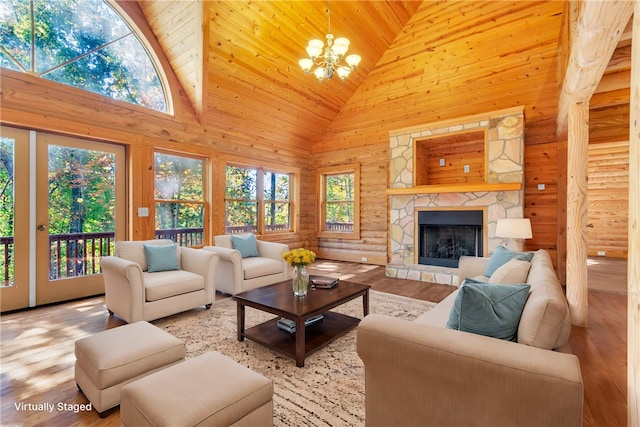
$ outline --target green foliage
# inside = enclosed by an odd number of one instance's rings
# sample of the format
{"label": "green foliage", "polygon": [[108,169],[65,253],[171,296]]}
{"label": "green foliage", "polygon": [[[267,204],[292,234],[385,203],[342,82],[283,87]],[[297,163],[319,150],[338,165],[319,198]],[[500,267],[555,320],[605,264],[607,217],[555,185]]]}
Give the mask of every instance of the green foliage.
{"label": "green foliage", "polygon": [[353,210],[354,202],[354,173],[344,174],[330,175],[326,176],[326,206],[325,219],[327,223],[353,223],[354,219],[354,214]]}
{"label": "green foliage", "polygon": [[47,79],[159,111],[167,111],[166,99],[157,71],[143,46],[120,16],[103,0],[0,0],[0,66],[34,74]]}
{"label": "green foliage", "polygon": [[0,138],[0,236],[13,236],[14,218],[14,140],[7,138]]}
{"label": "green foliage", "polygon": [[156,229],[197,228],[203,228],[204,221],[203,160],[157,152],[155,156],[155,185],[156,211]]}
{"label": "green foliage", "polygon": [[290,224],[290,191],[291,175],[272,171],[263,171],[256,168],[246,168],[234,166],[226,166],[226,188],[225,192],[226,208],[226,226],[231,227],[239,227],[248,226],[248,229],[256,229],[258,222],[258,187],[263,189],[262,198],[264,205],[263,219],[266,226],[281,226],[277,228],[287,229]]}
{"label": "green foliage", "polygon": [[49,145],[49,170],[48,174],[49,188],[49,234],[79,233],[115,231],[115,156],[109,153],[63,146]]}

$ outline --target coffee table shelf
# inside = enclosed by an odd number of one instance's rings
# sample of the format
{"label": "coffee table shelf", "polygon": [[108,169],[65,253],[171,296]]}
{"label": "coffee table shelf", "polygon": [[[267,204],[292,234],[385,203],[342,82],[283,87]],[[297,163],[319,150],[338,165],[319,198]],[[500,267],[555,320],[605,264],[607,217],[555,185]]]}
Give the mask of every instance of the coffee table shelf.
{"label": "coffee table shelf", "polygon": [[[369,310],[369,292],[370,286],[341,280],[337,287],[326,290],[311,291],[306,297],[295,297],[292,292],[290,280],[250,290],[234,295],[237,305],[238,341],[249,339],[283,355],[294,359],[297,367],[303,367],[305,357],[347,333],[358,325],[360,319],[330,310],[362,296],[363,317],[367,315]],[[267,312],[277,316],[269,321],[246,328],[245,321],[246,307]],[[292,333],[280,329],[276,324],[281,316],[296,322],[298,330]],[[305,327],[303,322],[319,314],[325,315],[322,321]]]}
{"label": "coffee table shelf", "polygon": [[[310,325],[305,328],[305,357],[324,347],[336,339],[344,335],[359,324],[360,319],[334,312],[326,312],[324,316],[323,320],[317,323]],[[279,318],[275,318],[245,330],[243,336],[285,356],[296,360],[296,333],[290,333],[281,329],[276,325]]]}

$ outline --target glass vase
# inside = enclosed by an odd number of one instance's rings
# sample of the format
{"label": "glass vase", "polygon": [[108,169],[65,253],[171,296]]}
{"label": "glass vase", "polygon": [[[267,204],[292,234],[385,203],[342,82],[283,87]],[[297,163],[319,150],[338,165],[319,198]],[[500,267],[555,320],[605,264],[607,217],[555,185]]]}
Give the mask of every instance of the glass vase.
{"label": "glass vase", "polygon": [[309,282],[309,274],[305,265],[297,265],[293,267],[292,280],[292,286],[294,295],[298,297],[302,297],[307,295]]}

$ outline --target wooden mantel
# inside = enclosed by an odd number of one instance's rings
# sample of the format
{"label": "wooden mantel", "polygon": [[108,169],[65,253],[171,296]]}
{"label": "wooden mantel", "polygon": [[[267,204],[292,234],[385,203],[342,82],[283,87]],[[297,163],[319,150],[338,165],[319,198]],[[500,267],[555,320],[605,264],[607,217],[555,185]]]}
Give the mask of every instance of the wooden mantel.
{"label": "wooden mantel", "polygon": [[522,190],[522,183],[492,183],[490,184],[463,184],[453,185],[449,184],[445,185],[429,185],[399,188],[390,188],[385,191],[389,195],[401,195],[424,194],[454,193],[477,192],[513,191]]}

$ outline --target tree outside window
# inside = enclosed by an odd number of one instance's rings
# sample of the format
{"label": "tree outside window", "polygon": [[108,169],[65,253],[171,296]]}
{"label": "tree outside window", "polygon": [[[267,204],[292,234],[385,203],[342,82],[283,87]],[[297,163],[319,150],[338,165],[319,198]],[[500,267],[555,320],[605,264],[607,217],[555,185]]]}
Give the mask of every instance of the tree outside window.
{"label": "tree outside window", "polygon": [[0,0],[0,67],[15,70],[126,102],[163,112],[168,112],[167,97],[157,70],[151,58],[134,32],[115,10],[105,0]]}
{"label": "tree outside window", "polygon": [[200,158],[195,158],[160,152],[155,152],[155,200],[156,238],[167,238],[173,240],[182,246],[199,246],[204,244],[204,232],[207,207],[204,196],[205,192],[204,178],[205,174],[205,161]]}
{"label": "tree outside window", "polygon": [[319,235],[323,237],[359,238],[359,165],[353,164],[319,169],[319,182],[321,186],[319,193],[321,198],[319,216],[320,220]]}
{"label": "tree outside window", "polygon": [[274,171],[256,167],[227,165],[226,170],[225,208],[226,215],[225,232],[230,234],[250,232],[262,234],[272,232],[287,232],[292,230],[291,219],[291,188],[292,174],[288,172]]}

